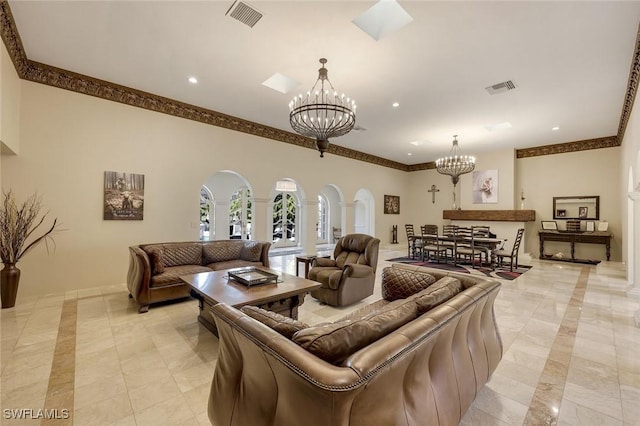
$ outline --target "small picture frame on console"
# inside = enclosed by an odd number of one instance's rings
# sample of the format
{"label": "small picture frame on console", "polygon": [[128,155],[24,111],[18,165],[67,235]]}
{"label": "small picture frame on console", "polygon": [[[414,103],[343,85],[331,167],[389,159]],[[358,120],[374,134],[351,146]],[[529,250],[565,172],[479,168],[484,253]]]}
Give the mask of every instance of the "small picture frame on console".
{"label": "small picture frame on console", "polygon": [[588,214],[588,207],[584,206],[580,206],[579,209],[579,218],[582,219],[586,219]]}
{"label": "small picture frame on console", "polygon": [[556,230],[558,229],[556,221],[541,221],[542,229],[545,230]]}
{"label": "small picture frame on console", "polygon": [[595,230],[595,222],[593,221],[587,221],[586,224],[586,231],[589,232],[594,232]]}

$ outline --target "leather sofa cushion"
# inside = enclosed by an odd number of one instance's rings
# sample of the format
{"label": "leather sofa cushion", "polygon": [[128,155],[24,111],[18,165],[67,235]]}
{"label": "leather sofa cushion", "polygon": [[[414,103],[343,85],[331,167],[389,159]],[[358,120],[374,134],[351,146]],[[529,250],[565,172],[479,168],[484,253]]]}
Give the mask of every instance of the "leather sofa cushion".
{"label": "leather sofa cushion", "polygon": [[385,267],[382,272],[382,296],[385,300],[390,301],[406,298],[425,289],[437,281],[433,275],[424,272],[412,271],[389,267]]}
{"label": "leather sofa cushion", "polygon": [[150,282],[150,287],[152,288],[178,284],[187,285],[178,277],[185,275],[194,274],[204,272],[211,272],[209,268],[199,265],[181,265],[177,266],[165,267],[164,272],[160,274],[152,275]]}
{"label": "leather sofa cushion", "polygon": [[202,246],[204,260],[203,264],[208,264],[225,261],[240,259],[242,250],[244,246],[244,241],[225,241],[220,243],[216,242],[209,243]]}
{"label": "leather sofa cushion", "polygon": [[442,278],[426,289],[417,297],[414,300],[417,306],[418,316],[441,304],[447,301],[463,290],[463,286],[459,279],[447,276]]}
{"label": "leather sofa cushion", "polygon": [[186,243],[178,243],[174,244],[165,244],[163,251],[163,262],[165,267],[184,265],[202,265],[202,248],[200,244]]}
{"label": "leather sofa cushion", "polygon": [[305,323],[282,315],[275,312],[270,311],[254,306],[245,306],[241,308],[242,312],[276,331],[287,338],[291,339],[294,334],[299,331],[308,328],[309,325]]}
{"label": "leather sofa cushion", "polygon": [[256,241],[249,241],[244,243],[242,247],[240,255],[240,259],[247,261],[256,262],[261,261],[262,247],[260,243]]}
{"label": "leather sofa cushion", "polygon": [[164,252],[162,248],[158,247],[154,247],[146,251],[149,257],[151,262],[151,270],[153,275],[160,274],[164,272]]}
{"label": "leather sofa cushion", "polygon": [[324,325],[306,328],[293,334],[292,340],[303,348],[329,363],[339,365],[352,354],[416,318],[417,314],[417,304],[412,303],[391,304],[358,320],[353,321],[347,320]]}

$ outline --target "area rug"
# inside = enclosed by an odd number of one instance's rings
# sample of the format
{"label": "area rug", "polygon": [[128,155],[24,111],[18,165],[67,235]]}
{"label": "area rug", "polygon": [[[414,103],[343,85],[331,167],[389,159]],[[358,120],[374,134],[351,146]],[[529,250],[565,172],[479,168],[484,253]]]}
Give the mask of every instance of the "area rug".
{"label": "area rug", "polygon": [[472,269],[471,264],[459,264],[455,265],[448,263],[440,263],[427,261],[423,261],[419,259],[413,259],[409,257],[399,257],[390,259],[386,261],[407,264],[418,266],[422,266],[445,270],[454,272],[467,273],[501,279],[509,280],[513,280],[529,270],[532,266],[524,265],[520,265],[511,272],[508,267],[498,267],[495,269],[491,269],[490,267],[478,266]]}

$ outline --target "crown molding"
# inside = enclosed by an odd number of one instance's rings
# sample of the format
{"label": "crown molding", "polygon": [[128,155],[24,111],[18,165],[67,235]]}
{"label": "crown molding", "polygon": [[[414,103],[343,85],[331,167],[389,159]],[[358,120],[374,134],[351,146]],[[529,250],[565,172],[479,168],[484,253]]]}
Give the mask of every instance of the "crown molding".
{"label": "crown molding", "polygon": [[[0,14],[1,36],[18,75],[22,79],[116,102],[232,130],[315,150],[315,141],[297,134],[167,98],[30,60],[28,59],[7,0],[0,0]],[[522,158],[620,146],[635,98],[640,72],[640,26],[639,28],[631,69],[617,136],[585,140],[521,149],[516,150],[516,158]],[[435,169],[435,162],[431,162],[408,165],[331,143],[326,151],[334,155],[407,172]]]}
{"label": "crown molding", "polygon": [[607,148],[612,147],[616,147],[620,145],[619,140],[617,136],[606,137],[584,140],[535,147],[520,149],[516,149],[516,158],[525,158],[538,156],[558,154],[574,152],[595,149]]}
{"label": "crown molding", "polygon": [[0,30],[2,39],[13,63],[17,73],[20,78],[23,79],[27,72],[28,62],[24,48],[13,17],[8,1],[4,0],[0,2]]}
{"label": "crown molding", "polygon": [[617,136],[620,144],[622,143],[630,115],[634,104],[638,86],[638,82],[640,74],[640,24],[637,35],[634,54],[630,69],[629,77],[620,120]]}

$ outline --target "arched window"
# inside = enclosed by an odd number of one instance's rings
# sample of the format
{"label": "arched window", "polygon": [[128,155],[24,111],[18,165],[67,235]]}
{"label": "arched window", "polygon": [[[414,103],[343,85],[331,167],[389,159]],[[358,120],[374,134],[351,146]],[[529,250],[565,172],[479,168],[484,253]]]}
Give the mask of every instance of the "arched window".
{"label": "arched window", "polygon": [[328,201],[326,197],[321,193],[318,197],[318,211],[317,234],[317,243],[328,243],[329,227],[329,210]]}
{"label": "arched window", "polygon": [[206,186],[202,186],[200,196],[200,240],[206,241],[215,239],[215,223],[214,200],[212,194]]}
{"label": "arched window", "polygon": [[251,239],[252,210],[252,206],[250,198],[250,191],[248,188],[244,187],[233,193],[230,200],[229,212],[230,236],[231,239]]}
{"label": "arched window", "polygon": [[273,212],[273,243],[274,247],[280,247],[293,246],[297,245],[297,238],[296,234],[297,222],[297,198],[293,193],[287,192],[280,192],[274,197]]}

